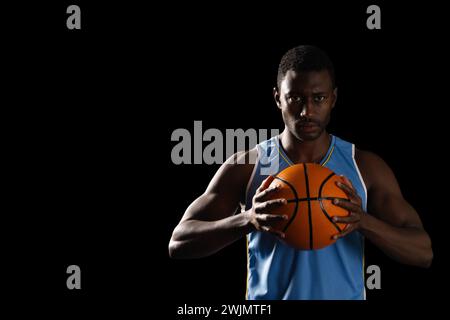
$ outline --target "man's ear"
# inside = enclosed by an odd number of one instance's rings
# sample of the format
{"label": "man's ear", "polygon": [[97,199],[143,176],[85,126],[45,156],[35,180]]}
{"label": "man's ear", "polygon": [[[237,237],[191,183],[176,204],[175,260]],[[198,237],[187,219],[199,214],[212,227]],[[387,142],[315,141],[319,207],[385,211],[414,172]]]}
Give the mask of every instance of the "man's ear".
{"label": "man's ear", "polygon": [[274,87],[273,90],[273,95],[278,108],[281,109],[280,95],[277,87]]}
{"label": "man's ear", "polygon": [[337,98],[338,89],[336,86],[333,91],[333,101],[332,106],[331,108],[333,109],[335,105]]}

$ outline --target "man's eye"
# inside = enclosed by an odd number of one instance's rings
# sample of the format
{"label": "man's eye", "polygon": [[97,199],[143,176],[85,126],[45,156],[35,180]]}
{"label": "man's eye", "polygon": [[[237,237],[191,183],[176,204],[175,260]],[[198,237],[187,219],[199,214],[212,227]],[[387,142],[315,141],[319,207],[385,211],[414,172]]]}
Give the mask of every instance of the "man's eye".
{"label": "man's eye", "polygon": [[301,97],[295,96],[291,97],[288,98],[289,103],[298,103],[302,101]]}
{"label": "man's eye", "polygon": [[314,101],[319,102],[323,102],[321,101],[325,100],[325,96],[316,96],[315,98],[314,96]]}

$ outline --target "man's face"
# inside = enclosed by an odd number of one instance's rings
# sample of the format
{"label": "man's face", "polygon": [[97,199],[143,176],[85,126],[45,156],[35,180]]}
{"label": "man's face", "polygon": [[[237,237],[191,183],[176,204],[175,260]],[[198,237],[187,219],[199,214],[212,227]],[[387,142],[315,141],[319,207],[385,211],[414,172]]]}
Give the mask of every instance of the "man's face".
{"label": "man's face", "polygon": [[274,88],[274,95],[277,105],[281,110],[284,123],[290,132],[299,140],[309,141],[317,139],[324,131],[330,120],[331,109],[334,107],[337,96],[337,89],[333,87],[331,76],[327,70],[320,71],[300,72],[289,70],[282,81],[279,89]]}

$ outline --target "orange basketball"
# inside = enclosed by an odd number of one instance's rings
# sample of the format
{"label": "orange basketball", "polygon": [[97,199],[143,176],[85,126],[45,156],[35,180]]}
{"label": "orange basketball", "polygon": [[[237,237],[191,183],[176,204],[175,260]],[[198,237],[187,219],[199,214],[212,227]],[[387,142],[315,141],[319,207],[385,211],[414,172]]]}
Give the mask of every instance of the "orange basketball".
{"label": "orange basketball", "polygon": [[285,205],[273,210],[272,214],[284,214],[288,216],[288,220],[277,223],[274,227],[284,232],[286,236],[284,240],[286,243],[298,249],[305,250],[321,249],[335,242],[332,236],[343,230],[347,224],[335,223],[332,219],[333,216],[348,216],[348,211],[333,204],[332,201],[335,198],[348,200],[345,192],[336,185],[336,181],[343,182],[343,179],[331,170],[317,164],[309,163],[303,163],[288,167],[277,175],[270,186],[278,185],[280,189],[274,192],[269,199],[284,198],[289,202]]}

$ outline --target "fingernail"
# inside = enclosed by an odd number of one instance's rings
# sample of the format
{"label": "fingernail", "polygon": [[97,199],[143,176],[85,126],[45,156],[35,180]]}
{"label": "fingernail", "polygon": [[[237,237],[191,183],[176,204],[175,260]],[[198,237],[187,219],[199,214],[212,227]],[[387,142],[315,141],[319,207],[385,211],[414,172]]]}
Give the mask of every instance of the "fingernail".
{"label": "fingernail", "polygon": [[340,203],[339,202],[339,200],[337,199],[333,199],[333,203],[336,204]]}
{"label": "fingernail", "polygon": [[332,220],[336,222],[338,219],[335,215],[332,219],[334,219]]}
{"label": "fingernail", "polygon": [[333,239],[335,240],[339,237],[336,235],[332,237],[334,238]]}

